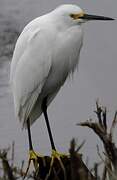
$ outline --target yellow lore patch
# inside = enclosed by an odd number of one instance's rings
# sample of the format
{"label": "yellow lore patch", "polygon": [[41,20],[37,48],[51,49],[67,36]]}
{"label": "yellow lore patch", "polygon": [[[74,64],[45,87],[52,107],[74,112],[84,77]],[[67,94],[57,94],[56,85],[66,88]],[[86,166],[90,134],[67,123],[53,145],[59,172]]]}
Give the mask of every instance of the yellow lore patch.
{"label": "yellow lore patch", "polygon": [[70,16],[74,19],[79,19],[79,18],[84,16],[84,12],[77,14],[70,14]]}

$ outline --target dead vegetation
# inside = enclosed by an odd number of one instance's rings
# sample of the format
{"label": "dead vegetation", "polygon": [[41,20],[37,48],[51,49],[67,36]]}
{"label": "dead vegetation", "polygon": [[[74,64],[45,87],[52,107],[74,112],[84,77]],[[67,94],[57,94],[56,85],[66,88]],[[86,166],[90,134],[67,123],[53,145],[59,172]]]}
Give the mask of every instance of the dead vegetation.
{"label": "dead vegetation", "polygon": [[[69,154],[71,154],[69,156],[65,156],[61,159],[64,166],[65,171],[65,175],[57,159],[56,160],[53,165],[51,172],[49,176],[48,175],[50,168],[51,157],[47,156],[38,159],[39,167],[36,171],[31,172],[31,174],[29,171],[25,179],[40,180],[117,180],[117,148],[114,142],[113,141],[113,132],[117,123],[117,112],[115,113],[114,118],[112,122],[111,128],[109,130],[107,123],[107,113],[106,108],[100,106],[97,101],[96,103],[96,111],[95,111],[97,118],[97,120],[95,121],[91,119],[81,123],[77,124],[78,125],[82,126],[87,127],[93,130],[94,132],[100,139],[103,143],[104,147],[103,157],[102,155],[99,151],[99,147],[97,148],[97,152],[103,164],[103,171],[101,175],[98,174],[98,169],[100,165],[101,164],[95,163],[93,170],[93,171],[88,169],[88,168],[85,164],[82,159],[82,155],[79,152],[84,143],[84,142],[78,147],[76,147],[75,140],[73,139],[70,144]],[[0,150],[1,167],[0,168],[0,180],[10,180],[23,179],[25,174],[24,162],[22,162],[21,167],[16,167],[14,161],[14,142],[11,148]],[[13,152],[10,154],[12,154],[10,159],[8,159],[8,154],[9,150]]]}

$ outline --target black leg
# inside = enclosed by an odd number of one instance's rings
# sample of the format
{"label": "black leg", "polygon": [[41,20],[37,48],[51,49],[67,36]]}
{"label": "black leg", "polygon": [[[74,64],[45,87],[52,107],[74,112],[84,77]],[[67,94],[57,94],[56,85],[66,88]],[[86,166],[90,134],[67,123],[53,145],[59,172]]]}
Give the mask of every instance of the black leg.
{"label": "black leg", "polygon": [[46,97],[43,101],[42,105],[42,109],[45,119],[47,127],[50,140],[52,149],[55,150],[56,150],[55,145],[54,143],[52,134],[49,122],[47,112],[47,99]]}
{"label": "black leg", "polygon": [[32,140],[31,135],[30,124],[30,120],[28,118],[27,123],[27,127],[28,133],[29,145],[29,150],[33,150]]}

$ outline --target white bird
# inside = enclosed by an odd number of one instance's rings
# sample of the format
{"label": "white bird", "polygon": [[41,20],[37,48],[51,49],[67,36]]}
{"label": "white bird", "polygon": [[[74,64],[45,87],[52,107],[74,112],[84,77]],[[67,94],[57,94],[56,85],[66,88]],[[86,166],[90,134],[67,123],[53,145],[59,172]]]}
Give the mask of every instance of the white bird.
{"label": "white bird", "polygon": [[33,150],[31,136],[30,131],[30,127],[40,116],[43,111],[45,118],[49,134],[52,150],[56,151],[52,135],[49,124],[47,113],[47,108],[57,94],[67,78],[72,73],[73,73],[78,64],[79,60],[80,51],[83,43],[83,35],[82,24],[90,20],[112,20],[114,19],[102,16],[90,15],[86,14],[81,8],[76,5],[66,4],[67,5],[62,5],[57,8],[49,13],[39,17],[30,22],[24,29],[17,41],[14,52],[13,57],[11,64],[11,70],[10,77],[14,100],[15,111],[17,116],[21,122],[23,126],[28,127],[29,143],[30,147],[30,151]]}

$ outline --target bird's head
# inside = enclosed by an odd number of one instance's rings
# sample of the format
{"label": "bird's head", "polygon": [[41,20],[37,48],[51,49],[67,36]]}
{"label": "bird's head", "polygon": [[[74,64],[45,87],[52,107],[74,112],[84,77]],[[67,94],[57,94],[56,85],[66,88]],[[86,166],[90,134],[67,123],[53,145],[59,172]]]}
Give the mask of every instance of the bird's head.
{"label": "bird's head", "polygon": [[62,5],[55,9],[54,11],[58,17],[65,21],[70,23],[70,22],[72,23],[79,24],[92,20],[102,20],[104,21],[109,20],[113,20],[115,19],[103,16],[93,15],[85,13],[79,6],[70,4],[64,4],[66,5]]}

